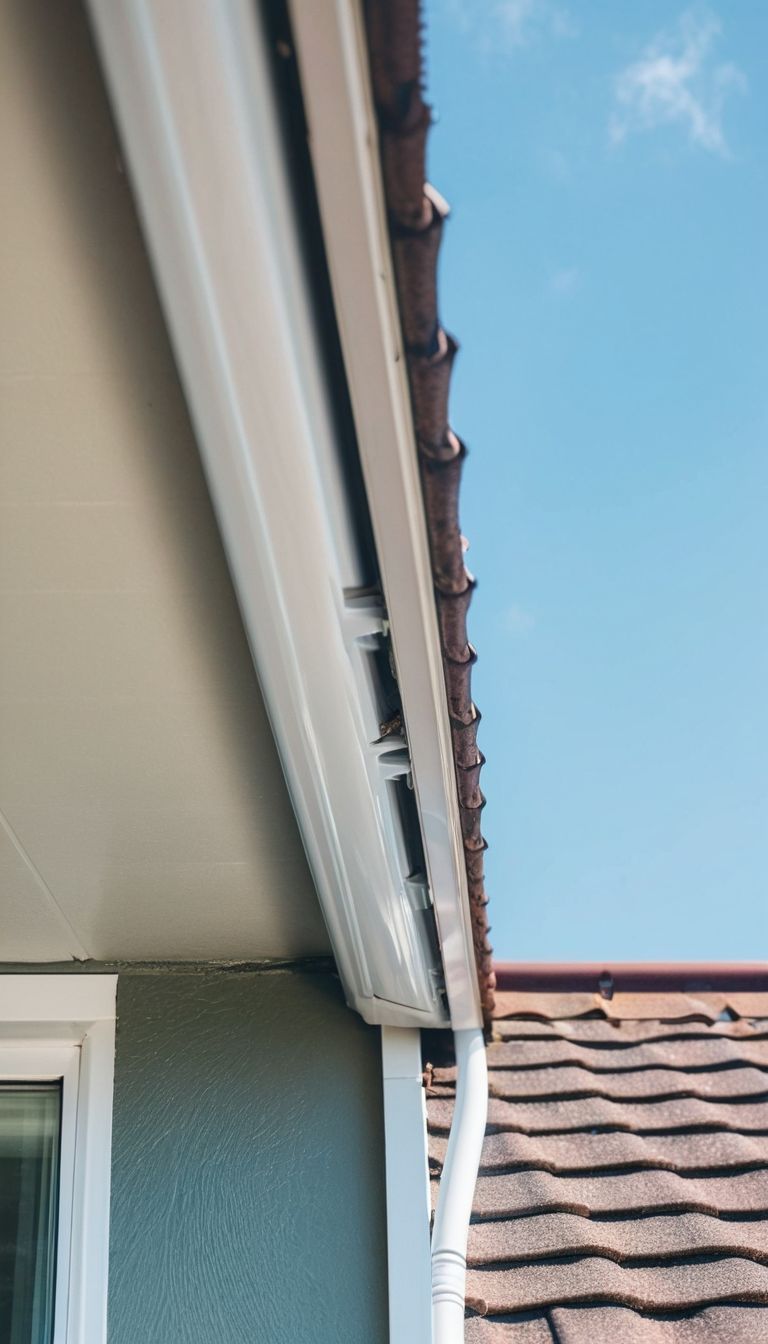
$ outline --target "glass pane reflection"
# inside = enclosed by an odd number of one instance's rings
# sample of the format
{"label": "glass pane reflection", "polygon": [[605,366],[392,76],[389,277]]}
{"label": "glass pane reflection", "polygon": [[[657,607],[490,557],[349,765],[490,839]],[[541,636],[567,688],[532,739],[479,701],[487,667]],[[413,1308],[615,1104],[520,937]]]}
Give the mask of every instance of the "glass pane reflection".
{"label": "glass pane reflection", "polygon": [[0,1344],[52,1344],[53,1318],[61,1094],[58,1084],[25,1085],[0,1085]]}

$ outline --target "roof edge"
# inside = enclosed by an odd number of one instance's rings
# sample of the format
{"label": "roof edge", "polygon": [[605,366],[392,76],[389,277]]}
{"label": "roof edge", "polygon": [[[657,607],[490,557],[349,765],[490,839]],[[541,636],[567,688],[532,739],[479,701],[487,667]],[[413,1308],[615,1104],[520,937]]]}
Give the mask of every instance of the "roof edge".
{"label": "roof edge", "polygon": [[445,701],[450,715],[453,762],[453,790],[458,806],[475,963],[484,1022],[487,1027],[493,1018],[495,984],[484,874],[485,841],[481,826],[485,799],[479,782],[484,759],[476,740],[481,716],[472,698],[472,670],[477,655],[467,635],[467,617],[476,582],[464,563],[467,543],[462,535],[459,512],[461,476],[467,448],[450,424],[449,403],[452,368],[459,345],[441,323],[439,306],[438,259],[448,206],[427,179],[427,151],[433,112],[424,97],[423,18],[421,0],[365,0],[362,8],[366,27],[372,98],[378,134],[379,175],[386,214],[390,259],[396,285],[399,334],[407,378],[413,435],[430,556],[433,598],[439,628]]}
{"label": "roof edge", "polygon": [[495,967],[497,989],[501,991],[595,992],[609,999],[613,993],[666,992],[744,991],[755,992],[768,991],[768,962],[742,963],[640,963],[625,962],[589,963],[528,963],[496,962]]}
{"label": "roof edge", "polygon": [[[447,609],[460,625],[472,589],[465,582],[440,605],[434,559],[434,535],[428,523],[418,429],[409,375],[412,369],[391,234],[391,204],[386,200],[380,155],[381,128],[371,85],[364,6],[336,0],[323,7],[289,3],[331,283],[391,637],[420,820],[430,896],[434,906],[451,1024],[455,1029],[475,1028],[490,1018],[491,949],[484,948],[484,910],[477,891],[483,849],[479,836],[480,795],[477,774],[482,761],[474,746],[475,713],[460,722],[447,688],[445,631]],[[450,670],[463,702],[472,661],[462,646]],[[445,347],[442,360],[423,360],[425,377],[442,380],[450,371],[452,348]],[[446,473],[456,486],[463,454],[452,448],[448,460],[434,463],[435,473]],[[440,232],[430,229],[418,235],[429,251]],[[464,571],[456,528],[457,567]],[[415,30],[411,23],[405,35],[413,46]],[[425,185],[421,177],[417,189],[421,204]],[[393,14],[393,38],[400,31]],[[436,205],[429,218],[439,219]]]}

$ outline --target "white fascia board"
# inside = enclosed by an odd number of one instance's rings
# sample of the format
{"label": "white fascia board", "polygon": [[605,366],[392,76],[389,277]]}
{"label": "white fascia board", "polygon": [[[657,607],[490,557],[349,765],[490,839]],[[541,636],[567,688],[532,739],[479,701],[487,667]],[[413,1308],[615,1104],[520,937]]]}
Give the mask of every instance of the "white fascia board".
{"label": "white fascia board", "polygon": [[482,1026],[451,736],[421,485],[378,154],[377,126],[371,93],[362,9],[358,0],[329,0],[325,5],[289,0],[309,130],[309,139],[339,329],[404,708],[428,872],[439,933],[451,1023],[455,1030]]}
{"label": "white fascia board", "polygon": [[411,771],[404,743],[381,742],[369,649],[383,628],[383,615],[360,595],[362,576],[336,444],[333,416],[306,279],[265,38],[253,0],[88,0],[180,371],[264,695],[348,1001],[370,1022],[407,1026],[445,1025],[440,961],[422,884],[409,882],[392,780]]}

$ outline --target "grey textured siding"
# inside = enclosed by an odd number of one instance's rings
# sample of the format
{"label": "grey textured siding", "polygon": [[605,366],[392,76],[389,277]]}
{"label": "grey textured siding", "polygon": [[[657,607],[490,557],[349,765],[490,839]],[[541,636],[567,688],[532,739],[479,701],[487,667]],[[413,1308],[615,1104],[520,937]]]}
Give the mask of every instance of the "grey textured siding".
{"label": "grey textured siding", "polygon": [[110,1260],[109,1344],[376,1344],[385,1344],[387,1334],[384,1160],[379,1034],[346,1010],[335,978],[324,973],[181,972],[122,974],[119,978]]}

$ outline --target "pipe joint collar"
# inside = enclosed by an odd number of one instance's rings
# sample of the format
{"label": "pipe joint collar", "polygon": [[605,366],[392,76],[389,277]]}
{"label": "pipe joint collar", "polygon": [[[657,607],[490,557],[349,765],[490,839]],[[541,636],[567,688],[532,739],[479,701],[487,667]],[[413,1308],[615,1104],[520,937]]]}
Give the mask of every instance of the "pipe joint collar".
{"label": "pipe joint collar", "polygon": [[432,1299],[435,1306],[441,1303],[450,1303],[461,1308],[463,1314],[465,1299],[466,1257],[456,1250],[442,1249],[434,1252],[432,1258]]}

